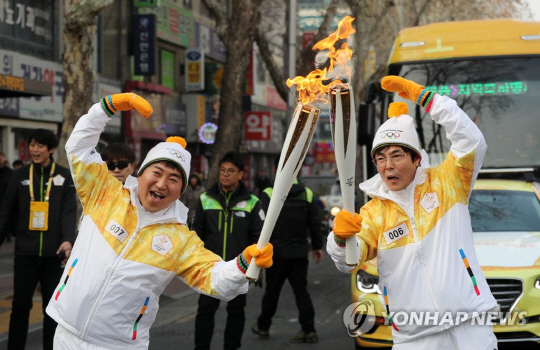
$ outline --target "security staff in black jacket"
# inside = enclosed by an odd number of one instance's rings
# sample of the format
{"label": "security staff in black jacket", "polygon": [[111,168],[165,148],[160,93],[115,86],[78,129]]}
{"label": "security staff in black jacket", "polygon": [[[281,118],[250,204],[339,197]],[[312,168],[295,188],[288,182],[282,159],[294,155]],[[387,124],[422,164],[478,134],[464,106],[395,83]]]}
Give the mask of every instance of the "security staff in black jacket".
{"label": "security staff in black jacket", "polygon": [[[204,243],[206,248],[221,256],[223,260],[230,260],[241,254],[245,247],[257,242],[262,228],[265,216],[258,198],[251,193],[240,179],[243,175],[244,165],[240,155],[234,152],[229,152],[219,161],[219,182],[214,185],[207,191],[201,194],[194,217],[192,229],[196,232]],[[199,298],[198,312],[195,323],[195,350],[209,349],[214,329],[214,317],[220,303],[219,299],[206,296],[201,294]],[[224,349],[240,349],[245,320],[244,308],[246,304],[246,294],[241,294],[227,303],[227,311],[228,315],[224,336]]]}
{"label": "security staff in black jacket", "polygon": [[43,325],[43,349],[48,350],[53,349],[53,340],[57,323],[45,313],[45,309],[61,277],[63,270],[62,264],[69,258],[75,237],[77,208],[74,184],[69,170],[56,164],[51,156],[58,144],[56,136],[49,130],[37,129],[30,136],[28,140],[32,163],[14,171],[3,199],[0,212],[0,246],[14,225],[15,237],[14,290],[9,329],[8,350],[25,349],[32,298],[39,282],[41,288],[44,318]]}
{"label": "security staff in black jacket", "polygon": [[[270,240],[274,248],[273,266],[265,271],[266,277],[266,289],[262,301],[262,309],[256,324],[252,325],[252,331],[262,339],[268,339],[270,327],[277,308],[280,292],[284,282],[288,280],[293,290],[299,314],[298,319],[302,330],[295,336],[289,339],[293,343],[313,343],[319,341],[314,324],[314,307],[307,289],[307,283],[309,243],[307,239],[308,233],[311,238],[311,245],[313,258],[316,263],[320,262],[323,256],[323,240],[321,222],[318,209],[313,198],[313,192],[308,188],[300,184],[295,180],[279,215]],[[273,188],[268,188],[263,191],[261,198],[264,211],[268,209]]]}

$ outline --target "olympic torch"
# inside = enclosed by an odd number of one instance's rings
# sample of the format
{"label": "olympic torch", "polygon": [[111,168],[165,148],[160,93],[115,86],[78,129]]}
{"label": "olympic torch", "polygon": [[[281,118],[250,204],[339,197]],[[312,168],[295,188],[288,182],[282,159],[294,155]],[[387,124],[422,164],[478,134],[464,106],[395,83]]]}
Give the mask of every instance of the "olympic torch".
{"label": "olympic torch", "polygon": [[[276,171],[275,180],[272,194],[261,233],[256,248],[261,249],[268,244],[280,212],[295,179],[301,167],[309,145],[311,141],[319,115],[320,110],[309,105],[304,105],[299,102],[294,111],[291,123],[290,123],[282,150],[278,167]],[[246,273],[246,278],[251,281],[255,281],[259,278],[260,269],[255,263],[251,263]]]}
{"label": "olympic torch", "polygon": [[[343,208],[351,213],[355,213],[355,204],[354,206],[355,193],[354,189],[355,179],[356,141],[356,124],[354,102],[352,92],[352,88],[347,84],[339,83],[331,86],[329,91],[330,99],[330,116],[332,136],[336,161],[339,177],[343,203]],[[360,251],[356,237],[354,236],[346,240],[346,264],[349,266],[357,266],[359,259]]]}

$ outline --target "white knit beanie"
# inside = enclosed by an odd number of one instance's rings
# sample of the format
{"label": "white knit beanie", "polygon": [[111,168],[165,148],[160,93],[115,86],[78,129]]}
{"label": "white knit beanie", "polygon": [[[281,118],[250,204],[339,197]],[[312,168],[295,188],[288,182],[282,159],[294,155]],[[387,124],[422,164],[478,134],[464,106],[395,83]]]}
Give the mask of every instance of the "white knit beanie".
{"label": "white knit beanie", "polygon": [[185,148],[187,144],[185,140],[181,137],[176,136],[170,137],[164,142],[159,143],[148,152],[137,174],[139,177],[148,166],[154,163],[162,161],[168,161],[178,165],[182,173],[183,181],[183,186],[182,193],[185,191],[188,185],[187,176],[190,172],[190,167],[191,155]]}
{"label": "white knit beanie", "polygon": [[408,111],[407,104],[403,102],[395,102],[390,104],[388,112],[389,120],[388,120],[380,126],[374,138],[371,153],[373,159],[376,150],[386,146],[393,145],[405,147],[415,152],[421,160],[421,155],[418,136],[417,132],[415,128],[413,118],[408,115]]}

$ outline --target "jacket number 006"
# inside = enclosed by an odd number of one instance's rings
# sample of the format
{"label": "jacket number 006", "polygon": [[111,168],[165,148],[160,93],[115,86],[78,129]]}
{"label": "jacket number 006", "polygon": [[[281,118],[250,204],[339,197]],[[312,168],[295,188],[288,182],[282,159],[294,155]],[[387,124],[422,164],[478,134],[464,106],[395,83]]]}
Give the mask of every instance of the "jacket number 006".
{"label": "jacket number 006", "polygon": [[389,232],[389,236],[391,239],[398,238],[398,237],[403,235],[404,233],[403,229],[401,228],[399,228],[393,231]]}

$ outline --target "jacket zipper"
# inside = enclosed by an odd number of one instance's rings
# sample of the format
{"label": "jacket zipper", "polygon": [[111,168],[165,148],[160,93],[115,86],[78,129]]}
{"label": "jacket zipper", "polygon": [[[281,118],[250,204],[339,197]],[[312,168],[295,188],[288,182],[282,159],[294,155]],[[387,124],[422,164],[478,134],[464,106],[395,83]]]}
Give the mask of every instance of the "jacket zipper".
{"label": "jacket zipper", "polygon": [[[81,339],[85,340],[90,325],[92,321],[98,306],[99,306],[104,295],[105,291],[110,283],[115,272],[117,265],[121,262],[123,257],[126,254],[127,250],[131,245],[138,233],[141,229],[152,224],[150,223],[141,228],[137,228],[128,242],[127,242],[126,246],[122,251],[117,257],[115,263],[111,267],[105,280],[101,288],[100,293],[96,299],[96,300],[81,334]],[[137,227],[139,226],[139,216],[137,216],[138,221],[137,223]]]}
{"label": "jacket zipper", "polygon": [[[223,254],[222,258],[225,262],[226,258],[226,253],[228,225],[228,218],[229,210],[228,212],[229,201],[232,194],[232,192],[228,192],[230,193],[224,195],[225,199],[225,203],[224,216],[224,229],[223,250]],[[231,225],[232,227],[232,222]]]}
{"label": "jacket zipper", "polygon": [[[412,199],[410,199],[413,203],[413,216],[409,216],[409,218],[413,232],[414,239],[416,247],[416,256],[421,266],[422,275],[427,286],[427,290],[428,290],[434,304],[438,309],[438,304],[434,295],[431,287],[428,282],[428,278],[426,269],[425,264],[422,257],[422,251],[418,239],[416,226],[414,218],[416,207],[414,204],[415,189],[412,192]],[[416,189],[416,184],[414,184],[414,185]],[[403,212],[405,210],[402,208]]]}
{"label": "jacket zipper", "polygon": [[[40,190],[40,201],[43,201],[43,179],[44,169],[45,168],[41,167]],[[40,241],[39,252],[38,256],[40,257],[42,256],[43,238],[43,231],[40,231]]]}

